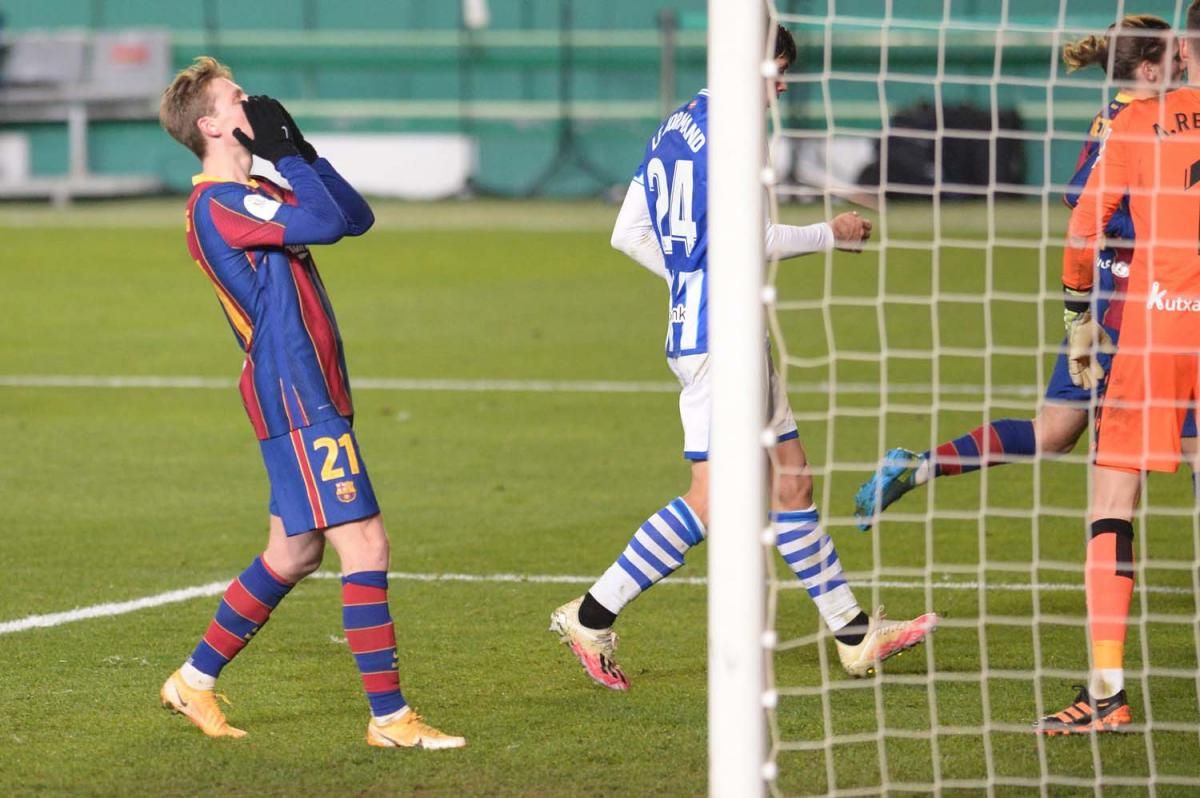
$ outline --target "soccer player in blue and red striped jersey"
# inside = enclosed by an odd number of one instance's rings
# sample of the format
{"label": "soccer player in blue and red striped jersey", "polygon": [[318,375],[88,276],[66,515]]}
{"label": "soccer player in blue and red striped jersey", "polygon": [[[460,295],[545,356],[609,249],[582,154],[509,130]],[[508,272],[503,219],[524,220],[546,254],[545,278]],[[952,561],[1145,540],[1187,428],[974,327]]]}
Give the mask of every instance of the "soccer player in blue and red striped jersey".
{"label": "soccer player in blue and red striped jersey", "polygon": [[[1095,263],[1097,289],[1094,296],[1081,298],[1081,308],[1089,309],[1111,341],[1110,351],[1098,354],[1087,373],[1070,367],[1070,341],[1065,341],[1045,393],[1045,401],[1034,419],[1000,419],[983,425],[920,455],[903,448],[890,449],[874,474],[855,495],[855,512],[862,530],[870,529],[878,514],[908,492],[934,478],[959,475],[1044,454],[1069,454],[1088,425],[1093,406],[1104,394],[1106,375],[1119,334],[1135,234],[1127,196],[1111,217],[1104,231],[1111,244],[1100,249]],[[1131,101],[1158,96],[1180,75],[1179,60],[1168,55],[1170,24],[1153,15],[1128,15],[1102,35],[1090,35],[1064,46],[1063,58],[1070,71],[1094,64],[1107,68],[1110,78],[1121,86],[1114,98],[1094,119],[1063,202],[1073,208],[1095,164],[1110,123]],[[1196,426],[1190,412],[1181,431],[1189,463],[1196,456]]]}
{"label": "soccer player in blue and red striped jersey", "polygon": [[[242,737],[246,732],[229,725],[214,696],[215,681],[225,666],[239,654],[294,585],[320,566],[327,541],[338,553],[342,566],[343,619],[348,644],[356,659],[371,711],[366,742],[379,747],[454,748],[466,741],[428,726],[407,704],[399,685],[395,635],[387,598],[389,542],[362,455],[352,428],[353,408],[342,343],[332,307],[308,247],[367,232],[375,217],[363,197],[309,144],[280,102],[268,97],[247,97],[226,66],[203,56],[178,74],[163,96],[160,111],[162,126],[203,161],[187,206],[187,249],[210,282],[245,358],[239,383],[242,399],[261,448],[270,484],[267,548],[228,587],[209,626],[188,660],[164,682],[160,695],[164,707],[184,715],[210,737]],[[253,155],[271,162],[290,184],[289,190],[250,173]]]}

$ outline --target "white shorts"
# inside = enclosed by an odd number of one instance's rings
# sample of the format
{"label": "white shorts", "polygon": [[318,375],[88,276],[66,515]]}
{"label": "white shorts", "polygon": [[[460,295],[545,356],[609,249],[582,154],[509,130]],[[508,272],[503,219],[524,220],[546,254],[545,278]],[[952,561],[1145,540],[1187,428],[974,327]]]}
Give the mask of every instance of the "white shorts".
{"label": "white shorts", "polygon": [[[677,377],[682,387],[679,402],[680,413],[684,434],[684,458],[693,461],[708,461],[712,408],[708,353],[668,358],[668,365]],[[769,428],[775,432],[777,442],[798,438],[798,430],[789,402],[786,389],[775,370],[768,349],[765,356],[768,377],[767,412]]]}

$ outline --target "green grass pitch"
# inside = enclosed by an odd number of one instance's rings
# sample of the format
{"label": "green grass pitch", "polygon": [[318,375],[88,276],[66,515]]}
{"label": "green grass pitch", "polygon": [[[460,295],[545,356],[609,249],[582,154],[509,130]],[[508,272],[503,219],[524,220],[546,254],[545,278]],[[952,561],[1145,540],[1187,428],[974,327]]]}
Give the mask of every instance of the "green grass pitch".
{"label": "green grass pitch", "polygon": [[[1148,519],[1138,525],[1138,560],[1149,560],[1134,607],[1149,619],[1129,631],[1129,686],[1136,717],[1176,726],[1100,739],[1038,740],[1022,729],[1036,716],[1038,687],[1049,711],[1064,705],[1086,668],[1081,589],[1021,589],[1020,585],[1081,585],[1085,444],[1066,462],[1011,466],[946,481],[905,499],[874,534],[858,534],[850,519],[853,492],[886,444],[921,449],[976,426],[984,414],[1031,416],[1038,382],[1046,378],[1059,330],[1053,294],[1059,250],[1036,245],[1062,229],[1061,212],[1025,205],[899,208],[882,220],[883,251],[784,263],[779,272],[781,346],[803,439],[816,466],[819,503],[864,605],[885,602],[894,618],[936,608],[946,619],[932,643],[890,663],[880,680],[851,681],[821,666],[836,657],[802,591],[779,591],[777,674],[778,790],[785,794],[921,792],[937,778],[948,796],[993,795],[1036,795],[1043,770],[1052,795],[1142,795],[1153,773],[1158,796],[1192,794],[1176,780],[1198,777],[1195,521],[1187,472],[1151,480]],[[250,731],[245,740],[212,740],[158,708],[157,687],[191,650],[215,608],[215,596],[0,636],[0,795],[698,795],[706,793],[705,588],[670,580],[633,604],[621,620],[621,655],[634,689],[618,695],[596,688],[546,630],[550,609],[583,591],[580,583],[394,581],[391,596],[407,698],[436,725],[470,739],[462,752],[381,751],[364,745],[367,708],[341,628],[337,580],[316,578],[299,586],[220,682],[231,722]],[[620,381],[650,384],[635,392],[356,389],[357,429],[393,541],[394,572],[598,576],[640,522],[687,486],[675,403],[661,351],[665,288],[607,246],[613,208],[591,203],[382,205],[376,231],[316,253],[346,340],[351,379]],[[263,546],[267,489],[255,442],[233,386],[241,361],[212,293],[184,249],[181,199],[55,210],[0,206],[4,323],[0,328],[0,496],[7,514],[0,542],[0,623],[231,579]],[[230,386],[143,388],[30,386],[25,376],[209,377]],[[704,576],[707,562],[701,546],[680,576]],[[828,291],[838,299],[825,314],[808,304]],[[823,702],[838,744],[824,748]],[[820,211],[793,207],[788,216],[811,221]],[[944,246],[930,249],[935,219]]]}

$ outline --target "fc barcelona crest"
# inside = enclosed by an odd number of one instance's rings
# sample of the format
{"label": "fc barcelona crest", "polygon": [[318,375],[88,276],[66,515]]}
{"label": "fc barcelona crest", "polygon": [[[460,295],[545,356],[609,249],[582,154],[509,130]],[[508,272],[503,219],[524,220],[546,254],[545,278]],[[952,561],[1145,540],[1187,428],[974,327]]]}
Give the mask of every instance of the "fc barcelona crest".
{"label": "fc barcelona crest", "polygon": [[336,483],[335,492],[338,501],[345,503],[351,503],[357,498],[357,490],[354,482],[349,480]]}

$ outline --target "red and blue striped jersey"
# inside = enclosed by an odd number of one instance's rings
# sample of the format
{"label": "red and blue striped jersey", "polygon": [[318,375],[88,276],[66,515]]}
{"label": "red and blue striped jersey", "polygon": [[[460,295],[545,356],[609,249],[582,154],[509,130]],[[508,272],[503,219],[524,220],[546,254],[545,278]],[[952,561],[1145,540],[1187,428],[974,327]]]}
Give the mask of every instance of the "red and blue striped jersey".
{"label": "red and blue striped jersey", "polygon": [[352,417],[353,407],[342,342],[329,298],[307,245],[333,243],[345,235],[359,235],[371,226],[374,217],[364,199],[322,158],[311,165],[298,157],[283,158],[277,166],[293,188],[289,191],[257,176],[248,183],[217,180],[204,175],[196,176],[187,208],[187,242],[190,254],[211,282],[237,342],[246,355],[239,384],[242,400],[258,438],[264,440],[335,417]]}

